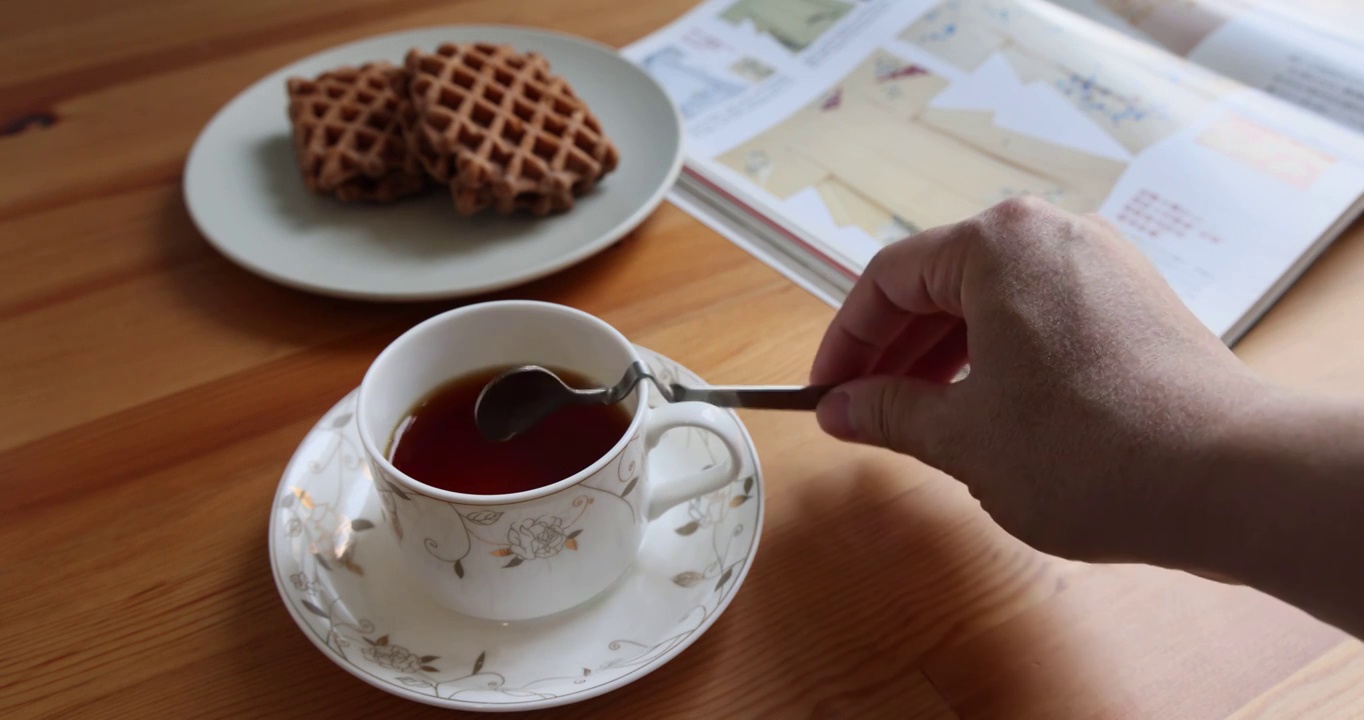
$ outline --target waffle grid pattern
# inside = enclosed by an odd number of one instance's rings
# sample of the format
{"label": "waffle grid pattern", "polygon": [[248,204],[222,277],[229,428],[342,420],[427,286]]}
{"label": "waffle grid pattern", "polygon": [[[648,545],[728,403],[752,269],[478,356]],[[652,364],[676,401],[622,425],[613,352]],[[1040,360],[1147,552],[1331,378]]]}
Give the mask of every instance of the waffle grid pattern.
{"label": "waffle grid pattern", "polygon": [[331,195],[345,202],[369,201],[390,202],[419,191],[427,182],[413,154],[403,122],[405,113],[409,122],[413,119],[409,101],[394,91],[394,75],[402,70],[383,62],[327,71],[313,80],[294,78],[287,82],[295,155],[306,185],[314,192]]}

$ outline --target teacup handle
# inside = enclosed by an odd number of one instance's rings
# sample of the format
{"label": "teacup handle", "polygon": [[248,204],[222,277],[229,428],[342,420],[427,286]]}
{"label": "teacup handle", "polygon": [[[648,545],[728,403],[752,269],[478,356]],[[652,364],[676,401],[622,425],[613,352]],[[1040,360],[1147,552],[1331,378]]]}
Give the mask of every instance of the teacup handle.
{"label": "teacup handle", "polygon": [[692,427],[713,433],[721,440],[728,453],[728,463],[722,463],[681,478],[665,480],[655,485],[647,511],[648,520],[654,520],[676,505],[702,495],[717,491],[738,479],[743,471],[742,450],[746,443],[737,423],[724,412],[709,404],[697,402],[683,402],[659,406],[650,410],[644,436],[646,452],[655,448],[667,430],[682,427]]}

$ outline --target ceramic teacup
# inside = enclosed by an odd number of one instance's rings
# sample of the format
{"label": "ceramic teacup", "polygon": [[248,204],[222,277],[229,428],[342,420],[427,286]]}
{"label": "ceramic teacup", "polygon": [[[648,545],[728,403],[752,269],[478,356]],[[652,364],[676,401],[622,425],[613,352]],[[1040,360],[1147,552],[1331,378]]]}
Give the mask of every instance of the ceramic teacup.
{"label": "ceramic teacup", "polygon": [[[476,495],[449,491],[424,484],[397,469],[387,457],[394,429],[416,402],[447,381],[491,368],[515,364],[539,364],[571,370],[604,386],[616,383],[630,364],[642,360],[623,334],[599,319],[570,307],[531,301],[499,301],[466,306],[436,316],[411,328],[380,353],[368,370],[360,388],[357,409],[359,432],[383,507],[384,520],[396,536],[403,564],[441,606],[475,617],[506,621],[538,618],[572,608],[602,593],[629,569],[644,538],[648,523],[676,504],[719,489],[739,478],[744,440],[737,423],[726,413],[702,403],[678,403],[649,408],[650,385],[642,382],[623,404],[631,417],[628,430],[608,452],[579,473],[529,491],[497,495]],[[650,472],[648,455],[666,430],[691,426],[716,434],[728,451],[728,462],[684,477],[659,477]]]}

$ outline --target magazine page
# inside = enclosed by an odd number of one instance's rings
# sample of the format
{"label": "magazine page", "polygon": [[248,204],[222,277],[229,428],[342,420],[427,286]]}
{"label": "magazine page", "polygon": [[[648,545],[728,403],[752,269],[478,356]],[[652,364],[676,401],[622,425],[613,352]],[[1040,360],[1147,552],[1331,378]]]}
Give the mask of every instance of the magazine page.
{"label": "magazine page", "polygon": [[735,208],[853,275],[885,244],[929,227],[959,221],[1014,195],[1036,195],[1075,212],[1100,212],[1143,249],[1200,319],[1223,337],[1350,211],[1364,191],[1364,150],[1358,137],[1334,124],[1040,0],[712,0],[624,51],[662,83],[678,104],[689,132],[686,178],[732,214]]}
{"label": "magazine page", "polygon": [[1307,109],[1356,130],[1364,130],[1364,3],[1339,0],[1108,0],[1048,0],[1138,39],[1159,45],[1176,54],[1244,84]]}

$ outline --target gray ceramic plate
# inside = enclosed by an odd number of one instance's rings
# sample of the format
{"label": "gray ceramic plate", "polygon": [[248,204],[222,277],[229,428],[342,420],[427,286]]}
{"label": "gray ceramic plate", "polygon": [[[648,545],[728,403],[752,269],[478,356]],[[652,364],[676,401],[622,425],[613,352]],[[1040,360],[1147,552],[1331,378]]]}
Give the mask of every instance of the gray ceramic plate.
{"label": "gray ceramic plate", "polygon": [[[607,47],[570,36],[512,27],[452,26],[395,33],[355,42],[313,55],[261,79],[230,102],[205,127],[189,155],[184,180],[185,200],[202,234],[227,257],[247,269],[282,284],[324,294],[368,300],[420,300],[455,297],[493,291],[548,275],[589,257],[623,237],[657,207],[678,175],[682,161],[682,123],[663,90],[645,73]],[[284,83],[289,76],[312,76],[336,66],[385,59],[398,65],[411,47],[431,48],[446,41],[508,43],[523,51],[538,51],[591,107],[621,154],[620,165],[569,213],[544,218],[483,216],[466,219],[455,214],[449,195],[437,189],[428,195],[385,206],[346,205],[307,191],[293,159]]]}

